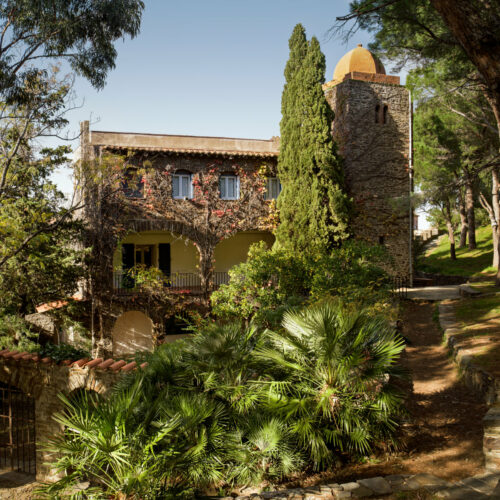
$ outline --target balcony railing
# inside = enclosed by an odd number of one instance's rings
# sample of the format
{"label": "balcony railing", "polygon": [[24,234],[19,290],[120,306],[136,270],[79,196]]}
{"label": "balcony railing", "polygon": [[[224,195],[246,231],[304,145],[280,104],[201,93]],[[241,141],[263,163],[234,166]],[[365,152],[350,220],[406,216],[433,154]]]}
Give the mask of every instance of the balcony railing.
{"label": "balcony railing", "polygon": [[[163,291],[175,293],[200,293],[203,291],[201,285],[201,277],[195,273],[187,273],[182,272],[178,273],[173,273],[165,282]],[[116,292],[122,294],[134,294],[146,292],[141,286],[136,286],[134,279],[130,276],[122,271],[115,271],[113,274],[113,287]],[[213,288],[217,289],[220,285],[229,283],[229,274],[226,272],[215,272],[213,276]]]}

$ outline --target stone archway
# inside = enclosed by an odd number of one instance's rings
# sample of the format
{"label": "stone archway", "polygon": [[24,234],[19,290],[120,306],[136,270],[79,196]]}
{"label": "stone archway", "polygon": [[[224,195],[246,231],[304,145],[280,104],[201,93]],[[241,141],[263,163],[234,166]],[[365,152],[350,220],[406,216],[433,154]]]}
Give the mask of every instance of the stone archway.
{"label": "stone archway", "polygon": [[142,312],[138,311],[127,311],[118,317],[112,330],[113,352],[113,356],[118,357],[132,355],[139,351],[151,351],[154,346],[153,334],[154,328],[152,320]]}

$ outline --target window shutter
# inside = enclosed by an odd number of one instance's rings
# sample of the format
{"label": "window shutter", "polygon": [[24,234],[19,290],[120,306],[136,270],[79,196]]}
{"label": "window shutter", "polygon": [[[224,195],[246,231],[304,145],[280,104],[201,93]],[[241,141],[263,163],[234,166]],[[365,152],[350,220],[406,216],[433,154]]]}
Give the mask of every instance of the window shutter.
{"label": "window shutter", "polygon": [[173,197],[179,197],[179,177],[178,175],[174,175],[173,178]]}
{"label": "window shutter", "polygon": [[163,273],[166,277],[170,277],[171,271],[171,264],[170,243],[160,243],[158,246],[158,264],[159,268]]}
{"label": "window shutter", "polygon": [[227,197],[231,199],[234,199],[235,197],[235,178],[233,177],[227,177],[227,181],[228,185],[227,190]]}
{"label": "window shutter", "polygon": [[182,185],[181,196],[184,197],[188,197],[189,195],[189,178],[186,174],[181,177],[182,181]]}
{"label": "window shutter", "polygon": [[135,284],[134,278],[126,272],[134,267],[135,263],[135,244],[122,244],[122,270],[123,274],[122,279],[122,288],[134,288]]}
{"label": "window shutter", "polygon": [[134,257],[135,251],[135,244],[122,244],[122,269],[125,271],[130,269],[134,267],[135,261]]}
{"label": "window shutter", "polygon": [[226,198],[226,178],[224,177],[220,177],[219,187],[220,189],[220,197],[222,198]]}

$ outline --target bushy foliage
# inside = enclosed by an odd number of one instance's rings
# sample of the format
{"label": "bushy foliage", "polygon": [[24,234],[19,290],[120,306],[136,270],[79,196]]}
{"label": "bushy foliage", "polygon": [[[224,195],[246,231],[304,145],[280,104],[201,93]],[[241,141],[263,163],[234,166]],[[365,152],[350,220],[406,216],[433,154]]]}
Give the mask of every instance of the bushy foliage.
{"label": "bushy foliage", "polygon": [[252,319],[260,325],[270,327],[279,325],[283,314],[288,308],[298,306],[308,300],[317,300],[325,296],[341,296],[349,300],[365,303],[370,303],[387,297],[387,289],[388,277],[381,267],[389,259],[381,246],[371,246],[355,240],[345,242],[342,247],[334,250],[329,255],[317,256],[309,256],[278,248],[268,250],[263,242],[251,246],[247,261],[233,267],[230,271],[230,282],[212,294],[211,299],[214,315],[223,318],[239,318]]}
{"label": "bushy foliage", "polygon": [[[212,294],[211,299],[214,315],[226,318],[232,318],[237,317],[251,319],[260,322],[270,317],[269,312],[285,308],[300,303],[309,292],[310,272],[304,259],[292,252],[282,249],[268,250],[264,242],[260,242],[251,246],[246,261],[235,266],[229,271],[230,282]],[[278,325],[281,320],[279,316]]]}
{"label": "bushy foliage", "polygon": [[321,470],[340,454],[364,454],[378,444],[391,442],[401,404],[401,394],[394,388],[394,377],[399,375],[395,364],[404,344],[384,317],[374,317],[365,310],[346,306],[341,302],[329,302],[285,314],[283,328],[272,331],[243,326],[239,323],[207,324],[191,338],[162,346],[148,357],[148,367],[122,380],[109,400],[94,404],[87,399],[66,402],[66,412],[55,417],[65,426],[65,433],[53,439],[49,447],[60,456],[55,467],[67,475],[60,481],[45,488],[45,495],[56,498],[80,481],[90,481],[92,487],[80,497],[124,495],[143,499],[177,497],[209,487],[225,488],[232,485],[259,484],[266,480],[278,480],[309,465]]}
{"label": "bushy foliage", "polygon": [[283,189],[277,201],[277,206],[280,212],[280,224],[276,231],[277,245],[282,248],[319,254],[330,251],[348,236],[347,222],[349,217],[350,203],[342,188],[344,184],[342,163],[336,152],[331,133],[333,113],[324,95],[322,85],[325,80],[325,58],[315,37],[307,41],[304,26],[296,25],[289,41],[290,55],[284,72],[286,81],[282,94],[280,132],[281,137],[278,170]]}

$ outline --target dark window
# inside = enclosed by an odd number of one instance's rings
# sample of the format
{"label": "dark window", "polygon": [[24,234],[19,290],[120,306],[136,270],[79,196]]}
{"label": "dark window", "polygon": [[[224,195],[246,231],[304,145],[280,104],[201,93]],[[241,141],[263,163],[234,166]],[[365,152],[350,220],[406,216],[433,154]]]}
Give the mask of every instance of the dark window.
{"label": "dark window", "polygon": [[137,169],[128,169],[125,174],[125,177],[122,185],[125,196],[131,198],[144,198],[144,179],[142,175],[138,173]]}
{"label": "dark window", "polygon": [[380,245],[384,245],[385,241],[385,237],[383,236],[379,236],[379,243]]}
{"label": "dark window", "polygon": [[378,103],[375,108],[375,123],[379,123],[380,113],[380,106]]}
{"label": "dark window", "polygon": [[170,277],[171,271],[171,262],[170,243],[160,243],[158,246],[158,267],[163,273],[166,277]]}
{"label": "dark window", "polygon": [[388,112],[388,107],[389,106],[385,105],[383,107],[383,114],[382,123],[386,124],[385,123],[387,122]]}

